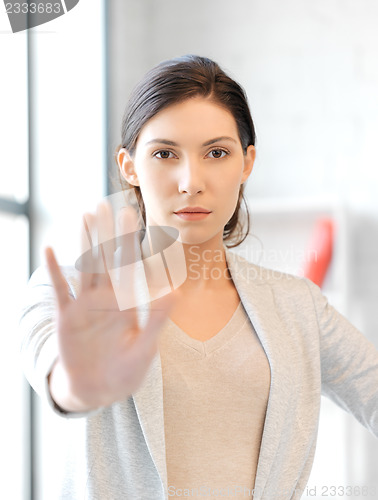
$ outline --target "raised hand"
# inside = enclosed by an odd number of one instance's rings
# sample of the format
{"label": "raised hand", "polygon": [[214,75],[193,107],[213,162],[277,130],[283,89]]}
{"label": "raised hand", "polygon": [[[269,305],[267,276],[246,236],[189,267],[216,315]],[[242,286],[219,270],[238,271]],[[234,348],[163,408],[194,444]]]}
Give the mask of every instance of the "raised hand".
{"label": "raised hand", "polygon": [[[151,362],[158,349],[158,334],[171,309],[180,295],[179,289],[151,302],[149,317],[144,328],[139,327],[136,307],[120,310],[109,273],[114,266],[114,248],[110,244],[104,245],[92,246],[93,254],[99,249],[98,256],[94,255],[91,261],[93,272],[80,272],[80,288],[76,300],[70,297],[67,283],[61,271],[51,247],[45,249],[46,262],[56,295],[56,311],[59,357],[49,377],[50,390],[54,401],[65,411],[87,411],[112,404],[129,396],[140,386]],[[85,241],[93,240],[97,230],[98,241],[115,241],[114,221],[111,206],[106,202],[100,202],[96,214],[84,214],[82,228],[82,253],[85,254]],[[121,211],[119,223],[121,234],[130,233],[137,234],[137,214],[130,206]],[[121,251],[121,259],[127,255],[127,261],[134,262],[135,256],[135,246],[130,238],[122,240]],[[135,294],[133,276],[128,273],[126,283],[120,274],[120,285],[131,301]],[[96,272],[101,262],[105,269],[103,273]]]}

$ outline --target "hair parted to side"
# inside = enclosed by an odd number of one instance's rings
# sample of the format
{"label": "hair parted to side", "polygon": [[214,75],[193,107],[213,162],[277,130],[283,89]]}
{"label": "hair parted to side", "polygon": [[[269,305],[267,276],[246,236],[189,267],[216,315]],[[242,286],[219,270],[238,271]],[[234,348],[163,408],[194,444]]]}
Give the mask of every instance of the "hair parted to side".
{"label": "hair parted to side", "polygon": [[[169,106],[197,96],[206,98],[228,110],[235,118],[244,156],[249,145],[255,145],[256,136],[246,94],[243,88],[223,71],[217,63],[208,58],[190,54],[164,61],[146,73],[144,77],[134,88],[130,96],[123,116],[121,132],[121,143],[117,148],[114,156],[117,165],[118,179],[122,189],[133,189],[145,224],[146,220],[145,208],[140,187],[131,185],[122,177],[117,162],[117,156],[120,149],[125,148],[133,159],[135,153],[137,140],[143,126],[159,112]],[[250,219],[248,207],[244,194],[245,182],[240,187],[237,204],[233,215],[224,227],[223,240],[228,248],[233,248],[241,244],[248,235],[250,227]],[[243,200],[246,210],[244,215],[241,205]],[[246,218],[246,225],[241,221]]]}

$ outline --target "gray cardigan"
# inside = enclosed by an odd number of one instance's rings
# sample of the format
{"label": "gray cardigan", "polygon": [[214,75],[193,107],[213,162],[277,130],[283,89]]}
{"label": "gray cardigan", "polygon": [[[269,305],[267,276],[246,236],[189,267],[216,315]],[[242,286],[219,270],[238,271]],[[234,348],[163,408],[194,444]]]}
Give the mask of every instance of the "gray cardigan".
{"label": "gray cardigan", "polygon": [[[240,298],[267,355],[271,372],[271,384],[255,482],[254,500],[280,500],[299,499],[306,486],[314,458],[319,420],[320,401],[322,393],[351,414],[362,424],[378,437],[378,350],[349,321],[332,307],[316,285],[307,279],[272,270],[253,264],[225,247],[228,267]],[[30,277],[20,321],[21,353],[25,374],[32,386],[54,411],[69,421],[76,436],[71,445],[72,451],[57,498],[68,500],[79,499],[102,500],[137,499],[162,500],[168,497],[164,434],[162,374],[159,352],[153,359],[142,385],[132,396],[111,406],[80,414],[64,414],[54,404],[48,391],[47,378],[58,352],[54,323],[54,298],[52,286],[45,266],[40,266]],[[78,290],[78,273],[74,267],[62,266],[63,271],[74,298]]]}

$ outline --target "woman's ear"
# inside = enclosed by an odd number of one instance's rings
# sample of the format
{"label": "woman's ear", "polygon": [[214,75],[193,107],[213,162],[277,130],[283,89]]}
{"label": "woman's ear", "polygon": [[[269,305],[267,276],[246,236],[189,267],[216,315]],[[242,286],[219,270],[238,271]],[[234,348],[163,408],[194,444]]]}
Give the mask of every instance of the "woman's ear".
{"label": "woman's ear", "polygon": [[256,150],[254,146],[253,145],[249,145],[247,149],[246,155],[244,157],[244,166],[242,176],[242,180],[241,184],[243,184],[248,178],[252,171],[256,156]]}
{"label": "woman's ear", "polygon": [[117,161],[120,171],[122,175],[128,183],[135,186],[139,186],[139,181],[135,170],[135,166],[133,161],[130,156],[128,151],[124,148],[121,148],[118,153],[117,157]]}

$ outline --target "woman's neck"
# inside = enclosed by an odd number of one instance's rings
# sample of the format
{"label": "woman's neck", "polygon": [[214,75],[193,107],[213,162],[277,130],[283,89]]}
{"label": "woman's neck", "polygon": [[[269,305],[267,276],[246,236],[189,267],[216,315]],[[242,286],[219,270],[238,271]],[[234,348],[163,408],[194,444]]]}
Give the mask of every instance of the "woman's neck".
{"label": "woman's neck", "polygon": [[[158,241],[154,239],[152,244],[150,239],[146,236],[141,243],[142,258],[144,259],[161,252],[166,249],[174,243],[181,246],[183,251],[179,250],[168,263],[169,267],[173,260],[177,258],[177,262],[167,269],[172,280],[172,273],[176,273],[176,282],[184,280],[180,288],[182,292],[190,294],[216,291],[227,288],[233,285],[230,273],[228,269],[223,241],[220,237],[213,239],[201,244],[187,244],[172,240],[163,242],[162,239],[167,240],[166,236]],[[161,270],[157,268],[158,263],[146,259],[145,266],[147,282],[153,284],[156,289],[160,286],[157,282],[158,277],[161,276]],[[165,276],[163,276],[162,283],[164,282]]]}
{"label": "woman's neck", "polygon": [[193,292],[193,293],[219,290],[232,284],[231,276],[228,269],[223,245],[211,245],[208,244],[204,245],[183,245],[187,269],[187,278],[182,286],[182,291]]}

